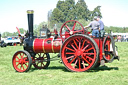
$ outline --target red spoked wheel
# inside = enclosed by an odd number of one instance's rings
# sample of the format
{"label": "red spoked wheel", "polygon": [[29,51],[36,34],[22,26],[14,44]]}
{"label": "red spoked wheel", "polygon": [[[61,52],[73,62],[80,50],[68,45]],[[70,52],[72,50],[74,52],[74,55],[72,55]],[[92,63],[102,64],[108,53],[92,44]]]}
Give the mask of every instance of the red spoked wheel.
{"label": "red spoked wheel", "polygon": [[115,44],[114,40],[112,36],[108,34],[105,38],[103,44],[103,50],[104,56],[103,54],[104,59],[108,62],[112,62],[114,59],[116,53],[115,52]]}
{"label": "red spoked wheel", "polygon": [[98,62],[98,54],[99,52],[98,47],[95,41],[90,37],[86,35],[79,34],[75,34],[77,35],[74,35],[65,40],[61,49],[61,57],[62,61],[66,68],[70,71],[80,72],[89,70],[93,68]]}
{"label": "red spoked wheel", "polygon": [[84,28],[80,22],[74,20],[70,20],[66,22],[61,26],[60,32],[60,36],[63,40],[64,37],[65,39],[72,35],[77,34],[84,34],[85,33]]}
{"label": "red spoked wheel", "polygon": [[14,55],[12,61],[13,66],[16,71],[21,72],[27,72],[30,68],[32,64],[32,60],[30,54],[26,51],[17,51]]}
{"label": "red spoked wheel", "polygon": [[45,69],[49,66],[50,62],[50,55],[47,53],[38,53],[37,55],[36,53],[36,57],[35,55],[33,66],[38,69]]}

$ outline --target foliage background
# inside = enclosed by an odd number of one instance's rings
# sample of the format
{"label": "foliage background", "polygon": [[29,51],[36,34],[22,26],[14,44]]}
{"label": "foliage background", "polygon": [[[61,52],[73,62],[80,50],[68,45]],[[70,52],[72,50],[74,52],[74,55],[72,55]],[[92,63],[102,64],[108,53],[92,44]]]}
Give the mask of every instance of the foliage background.
{"label": "foliage background", "polygon": [[[101,9],[100,11],[101,6],[97,6],[92,10],[94,11],[89,10],[87,5],[85,1],[86,0],[78,0],[77,4],[76,2],[75,4],[75,0],[59,0],[56,5],[56,8],[52,9],[54,10],[49,10],[47,16],[48,20],[47,18],[48,21],[47,22],[43,22],[43,21],[37,25],[34,25],[34,34],[35,36],[39,36],[40,34],[40,29],[41,29],[43,25],[47,25],[48,29],[49,28],[52,32],[55,27],[55,23],[56,25],[56,27],[58,31],[59,31],[63,23],[69,20],[76,20],[78,21],[84,26],[88,25],[90,21],[91,22],[92,21],[94,16],[98,16],[102,18],[103,17],[101,13]],[[120,31],[120,33],[124,33],[128,32],[128,27],[117,27],[109,26],[111,27],[105,26],[105,31],[108,33],[111,29],[111,31],[119,33]],[[18,32],[11,33],[9,32],[4,32],[2,35],[3,39],[4,38],[7,36],[17,36],[18,34]],[[22,29],[24,28],[19,28],[22,34],[28,30],[26,30]]]}

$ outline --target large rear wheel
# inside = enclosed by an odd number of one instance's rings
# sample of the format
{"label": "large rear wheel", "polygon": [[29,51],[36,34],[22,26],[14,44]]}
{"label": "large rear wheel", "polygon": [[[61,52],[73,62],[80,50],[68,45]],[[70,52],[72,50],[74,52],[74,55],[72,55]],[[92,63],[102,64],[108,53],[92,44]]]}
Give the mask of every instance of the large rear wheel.
{"label": "large rear wheel", "polygon": [[76,34],[78,35],[74,35],[65,40],[65,42],[63,44],[60,53],[61,51],[61,57],[62,61],[65,66],[69,71],[73,71],[78,72],[87,71],[91,69],[97,64],[98,60],[99,56],[98,58],[98,54],[99,52],[98,47],[95,41],[90,37],[86,35]]}

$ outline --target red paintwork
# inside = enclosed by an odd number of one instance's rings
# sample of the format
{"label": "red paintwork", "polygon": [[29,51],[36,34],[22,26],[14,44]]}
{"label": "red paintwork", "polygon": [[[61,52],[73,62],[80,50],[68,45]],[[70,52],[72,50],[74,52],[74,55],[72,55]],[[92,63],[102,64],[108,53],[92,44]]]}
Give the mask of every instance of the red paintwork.
{"label": "red paintwork", "polygon": [[[35,53],[59,53],[62,45],[62,41],[61,38],[56,38],[58,39],[53,40],[53,38],[43,39],[36,38],[33,43],[33,49]],[[49,44],[48,42],[49,40]]]}
{"label": "red paintwork", "polygon": [[[97,44],[99,49],[99,57],[101,61],[103,58],[103,54],[102,56],[103,52],[102,52],[103,40],[105,39],[93,38]],[[99,60],[99,62],[100,62],[100,61]]]}
{"label": "red paintwork", "polygon": [[[58,38],[53,41],[53,38],[43,39],[36,38],[33,43],[33,49],[35,53],[59,53],[62,45],[62,42],[61,38]],[[97,44],[99,48],[99,57],[101,61],[103,58],[103,54],[102,50],[103,40],[98,38],[93,38]],[[59,41],[59,45],[57,46],[55,46],[56,41],[58,43]],[[47,42],[49,39],[51,42],[49,45]],[[109,48],[110,50],[110,45]],[[107,56],[109,56],[108,54]]]}

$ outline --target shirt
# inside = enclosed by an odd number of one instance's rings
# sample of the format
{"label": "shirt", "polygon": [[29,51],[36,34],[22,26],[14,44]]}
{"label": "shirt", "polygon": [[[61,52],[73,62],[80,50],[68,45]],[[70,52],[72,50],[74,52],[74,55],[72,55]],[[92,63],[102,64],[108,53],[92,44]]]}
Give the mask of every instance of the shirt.
{"label": "shirt", "polygon": [[100,23],[100,30],[104,30],[104,24],[101,20],[97,21]]}
{"label": "shirt", "polygon": [[97,21],[95,20],[91,22],[90,23],[88,26],[89,28],[90,26],[92,30],[97,29],[99,29],[100,25],[101,24]]}

